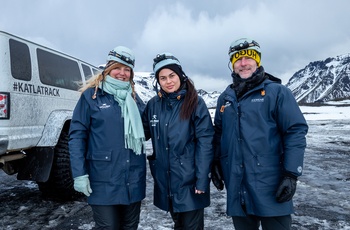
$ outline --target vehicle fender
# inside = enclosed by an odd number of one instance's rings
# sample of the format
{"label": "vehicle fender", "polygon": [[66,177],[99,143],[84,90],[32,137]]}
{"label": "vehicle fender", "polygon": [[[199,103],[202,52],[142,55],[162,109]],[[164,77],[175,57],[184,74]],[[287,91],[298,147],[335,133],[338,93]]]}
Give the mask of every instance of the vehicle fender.
{"label": "vehicle fender", "polygon": [[52,112],[47,120],[47,121],[44,128],[42,137],[41,138],[38,143],[37,147],[45,147],[52,146],[52,147],[56,146],[62,130],[64,126],[67,121],[71,120],[73,112],[74,111],[68,110],[58,110]]}

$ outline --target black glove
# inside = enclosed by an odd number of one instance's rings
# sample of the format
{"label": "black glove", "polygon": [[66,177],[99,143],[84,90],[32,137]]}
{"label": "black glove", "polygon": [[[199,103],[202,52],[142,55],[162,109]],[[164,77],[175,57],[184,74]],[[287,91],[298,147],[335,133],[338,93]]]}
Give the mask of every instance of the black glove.
{"label": "black glove", "polygon": [[219,160],[214,160],[212,164],[211,173],[211,179],[215,187],[219,190],[223,190],[224,187],[223,176],[221,165]]}
{"label": "black glove", "polygon": [[276,194],[276,198],[277,202],[281,203],[283,202],[290,201],[294,195],[296,190],[297,181],[297,177],[293,175],[286,175],[281,182],[277,190]]}

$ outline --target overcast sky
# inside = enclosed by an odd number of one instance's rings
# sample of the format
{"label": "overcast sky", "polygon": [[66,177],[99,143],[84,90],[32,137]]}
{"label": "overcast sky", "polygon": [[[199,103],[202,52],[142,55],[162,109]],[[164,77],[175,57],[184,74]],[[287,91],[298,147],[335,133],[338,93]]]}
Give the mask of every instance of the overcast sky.
{"label": "overcast sky", "polygon": [[226,0],[129,0],[125,1],[107,0],[0,0],[0,30],[28,39],[76,57],[95,65],[104,64],[109,51],[119,45],[127,46],[135,52],[136,58],[135,71],[151,72],[154,57],[161,52],[171,52],[179,59],[187,75],[194,80],[197,89],[214,90],[223,91],[231,81],[230,71],[228,67],[228,49],[232,41],[242,37],[250,37],[260,43],[262,54],[262,64],[266,71],[281,79],[285,85],[291,76],[311,62],[350,53],[350,0],[295,0],[291,1],[277,0],[248,0],[244,1]]}

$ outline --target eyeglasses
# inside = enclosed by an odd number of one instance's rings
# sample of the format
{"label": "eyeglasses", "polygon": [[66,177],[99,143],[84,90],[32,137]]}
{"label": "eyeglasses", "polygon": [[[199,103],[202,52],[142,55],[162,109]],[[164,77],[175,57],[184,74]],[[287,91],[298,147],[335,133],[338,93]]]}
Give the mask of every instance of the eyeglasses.
{"label": "eyeglasses", "polygon": [[153,66],[153,70],[155,66],[155,65],[162,61],[167,59],[171,59],[175,60],[179,62],[179,61],[176,57],[167,55],[165,54],[161,54],[163,55],[158,54],[153,60],[154,61]]}
{"label": "eyeglasses", "polygon": [[229,52],[229,54],[233,52],[245,49],[251,47],[256,46],[260,48],[260,45],[255,41],[253,39],[251,43],[249,43],[246,41],[243,43],[241,43],[232,47],[230,47],[228,54]]}
{"label": "eyeglasses", "polygon": [[109,55],[114,56],[129,64],[132,64],[130,65],[134,66],[135,60],[132,59],[123,55],[119,54],[113,50],[109,52]]}

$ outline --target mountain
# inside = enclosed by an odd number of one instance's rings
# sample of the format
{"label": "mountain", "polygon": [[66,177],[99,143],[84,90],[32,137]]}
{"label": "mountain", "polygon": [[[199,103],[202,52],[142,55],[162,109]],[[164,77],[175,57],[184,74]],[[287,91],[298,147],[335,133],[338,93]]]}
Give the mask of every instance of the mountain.
{"label": "mountain", "polygon": [[[156,93],[154,89],[155,79],[154,74],[150,72],[135,72],[134,81],[135,83],[135,87],[136,91],[140,97],[144,102],[146,102],[154,96],[156,95]],[[197,90],[197,91],[200,97],[201,96],[204,100],[208,108],[212,108],[216,106],[216,102],[218,97],[221,93],[216,91],[208,93],[204,90],[201,89]]]}
{"label": "mountain", "polygon": [[[324,103],[334,101],[350,100],[350,54],[346,54],[328,58],[322,61],[315,61],[308,64],[305,68],[298,71],[292,76],[286,85],[292,92],[299,104],[303,104]],[[136,91],[144,102],[146,102],[154,96],[156,95],[153,85],[154,85],[154,74],[150,72],[135,72],[134,80],[136,84]],[[199,95],[203,98],[206,103],[208,108],[212,108],[216,107],[216,102],[220,92],[215,91],[213,92],[207,92],[201,89],[197,89]]]}
{"label": "mountain", "polygon": [[299,104],[322,103],[330,101],[336,101],[350,99],[350,54],[344,54],[346,55],[341,55],[321,61],[312,62],[305,67],[294,74],[286,85],[292,92]]}
{"label": "mountain", "polygon": [[221,92],[216,91],[210,92],[206,92],[205,90],[199,89],[198,91],[197,89],[199,96],[201,96],[203,98],[206,103],[208,108],[212,108],[216,107],[218,97],[220,96]]}
{"label": "mountain", "polygon": [[135,72],[134,75],[135,89],[137,93],[140,97],[145,103],[149,100],[154,96],[156,95],[156,93],[153,86],[154,82],[154,74],[150,72]]}

